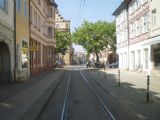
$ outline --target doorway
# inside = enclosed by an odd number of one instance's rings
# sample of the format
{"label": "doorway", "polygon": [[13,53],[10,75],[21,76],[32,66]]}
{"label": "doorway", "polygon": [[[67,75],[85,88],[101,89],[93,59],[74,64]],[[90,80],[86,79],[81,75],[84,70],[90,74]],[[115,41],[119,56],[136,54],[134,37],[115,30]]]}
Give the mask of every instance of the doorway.
{"label": "doorway", "polygon": [[10,68],[10,57],[8,45],[6,43],[0,42],[0,83],[9,83],[11,79]]}

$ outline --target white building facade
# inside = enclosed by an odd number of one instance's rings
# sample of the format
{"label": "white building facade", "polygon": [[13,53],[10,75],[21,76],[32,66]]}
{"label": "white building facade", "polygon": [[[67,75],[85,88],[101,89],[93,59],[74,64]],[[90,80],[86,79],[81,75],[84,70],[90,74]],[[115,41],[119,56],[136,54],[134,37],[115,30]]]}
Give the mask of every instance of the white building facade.
{"label": "white building facade", "polygon": [[14,77],[15,63],[15,48],[14,29],[15,28],[14,23],[14,9],[15,1],[13,0],[1,0],[0,5],[0,83],[10,83],[14,81]]}
{"label": "white building facade", "polygon": [[160,56],[159,51],[159,36],[160,34],[158,21],[160,13],[159,12],[158,4],[158,0],[153,1],[145,0],[124,0],[121,4],[116,10],[116,11],[112,14],[116,16],[116,20],[117,44],[117,52],[119,55],[119,68],[146,72],[150,74],[150,73],[154,73],[158,71],[160,71],[159,67],[160,59],[156,56]]}

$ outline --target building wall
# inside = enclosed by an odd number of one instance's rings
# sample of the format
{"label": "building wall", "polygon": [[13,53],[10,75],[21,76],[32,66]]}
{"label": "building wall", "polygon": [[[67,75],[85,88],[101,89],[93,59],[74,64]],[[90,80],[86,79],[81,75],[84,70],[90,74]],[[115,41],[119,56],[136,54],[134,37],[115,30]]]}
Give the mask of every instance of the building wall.
{"label": "building wall", "polygon": [[[2,8],[0,8],[0,17],[1,15],[0,20],[0,42],[1,42],[7,45],[6,50],[7,51],[9,51],[9,64],[8,62],[9,66],[9,70],[10,74],[9,80],[7,79],[5,79],[5,77],[8,77],[4,75],[2,71],[2,74],[0,76],[5,76],[4,78],[5,80],[5,81],[9,82],[13,82],[14,80],[14,73],[15,63],[14,42],[14,1],[12,0],[6,0],[7,4],[6,11],[2,10]],[[5,57],[5,56],[1,56],[3,60],[3,57]]]}
{"label": "building wall", "polygon": [[128,69],[129,64],[128,63],[128,30],[127,23],[128,25],[127,18],[128,20],[127,15],[127,11],[125,5],[123,9],[121,10],[123,11],[120,11],[118,16],[116,18],[116,26],[117,42],[117,52],[119,55],[119,67],[123,69]]}
{"label": "building wall", "polygon": [[44,0],[46,1],[41,0],[39,1],[31,0],[30,3],[30,19],[31,23],[30,24],[31,32],[30,45],[31,49],[30,54],[30,58],[31,74],[35,74],[45,70],[52,69],[55,63],[55,40],[54,36],[55,16],[55,6],[49,1],[51,0]]}
{"label": "building wall", "polygon": [[[19,1],[17,1],[17,5],[18,4],[20,4],[20,8],[19,10],[18,5],[16,7],[16,45],[17,67],[17,75],[16,73],[17,80],[27,80],[30,75],[29,57],[29,2],[28,0],[24,1],[26,0],[21,0],[21,1],[22,2],[18,3]],[[28,45],[25,48],[24,45],[23,46],[24,42]],[[24,11],[24,7],[26,9],[26,16],[24,12]],[[25,6],[26,3],[26,8],[23,6]]]}
{"label": "building wall", "polygon": [[[123,42],[118,40],[122,38],[121,35],[120,37],[117,30],[117,51],[119,55],[119,58],[120,68],[124,69],[127,63],[129,65],[129,69],[131,70],[135,70],[147,72],[148,74],[152,73],[156,70],[160,71],[160,61],[158,57],[156,56],[160,56],[159,52],[157,51],[160,51],[160,23],[158,22],[160,19],[160,8],[159,8],[157,3],[159,2],[158,0],[150,1],[146,0],[142,0],[138,2],[135,1],[137,0],[131,0],[133,1],[128,4],[128,10],[129,26],[128,24],[129,30],[129,43],[128,47],[120,47],[119,43],[120,44],[123,44]],[[127,7],[122,7],[124,8],[118,7],[115,13],[116,15],[116,21],[120,21],[119,19],[121,15],[121,14],[124,10],[122,9],[127,9]],[[117,25],[117,29],[119,29],[118,24]],[[155,22],[156,20],[156,26],[155,24],[154,26]],[[124,30],[119,30],[122,31]]]}
{"label": "building wall", "polygon": [[[150,3],[150,14],[151,18],[150,19],[151,23],[150,27],[151,25],[151,37],[153,37],[159,35],[160,35],[160,24],[159,19],[160,21],[160,8],[158,4],[156,4],[160,2],[157,0],[152,0]],[[155,14],[156,18],[156,25],[154,25],[155,23],[152,21],[154,21],[153,18],[154,20],[153,15],[154,9],[156,13]]]}
{"label": "building wall", "polygon": [[[70,21],[68,20],[64,20],[64,19],[59,12],[58,9],[57,9],[55,13],[55,29],[58,31],[65,32],[69,32],[70,34]],[[64,52],[66,53],[65,54],[63,58],[65,65],[71,65],[72,63],[73,55],[73,51],[74,53],[72,46],[70,46],[72,45],[68,46],[68,50]],[[61,54],[58,55],[61,56]]]}

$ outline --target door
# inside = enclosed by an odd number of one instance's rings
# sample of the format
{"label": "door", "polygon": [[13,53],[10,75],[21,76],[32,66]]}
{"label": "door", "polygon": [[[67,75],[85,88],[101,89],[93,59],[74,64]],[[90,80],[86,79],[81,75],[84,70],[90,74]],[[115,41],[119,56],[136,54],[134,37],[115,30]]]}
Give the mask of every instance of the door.
{"label": "door", "polygon": [[6,43],[0,42],[0,83],[9,83],[11,79],[10,70],[10,56],[8,47]]}

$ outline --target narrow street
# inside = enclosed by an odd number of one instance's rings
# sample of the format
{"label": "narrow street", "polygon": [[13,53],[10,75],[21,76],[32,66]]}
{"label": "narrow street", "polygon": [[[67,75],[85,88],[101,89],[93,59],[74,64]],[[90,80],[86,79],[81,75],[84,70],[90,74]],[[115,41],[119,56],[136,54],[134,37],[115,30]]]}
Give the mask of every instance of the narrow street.
{"label": "narrow street", "polygon": [[[117,86],[115,70],[108,70],[107,76],[105,79],[105,73],[96,69],[86,69],[85,66],[72,66],[54,70],[43,75],[31,78],[33,82],[20,83],[25,85],[24,88],[18,88],[20,82],[11,86],[6,86],[0,88],[4,90],[5,95],[1,93],[0,113],[0,119],[5,120],[158,120],[159,118],[157,113],[159,109],[160,104],[154,101],[155,100],[152,96],[150,103],[146,103],[144,97],[139,96],[146,92],[140,90],[136,93],[133,89],[125,85],[121,84],[121,88]],[[149,111],[152,109],[146,110],[147,106],[154,109],[154,112],[151,112],[152,115],[148,116]],[[12,89],[12,94],[6,91],[7,87]],[[6,97],[8,93],[10,97]],[[159,98],[156,98],[157,101]]]}

